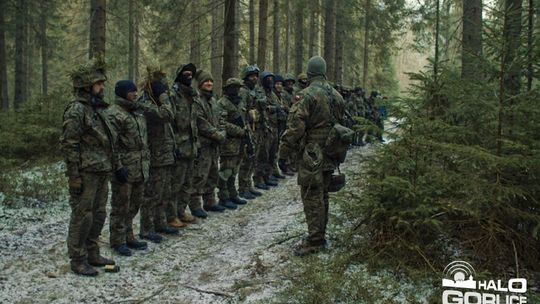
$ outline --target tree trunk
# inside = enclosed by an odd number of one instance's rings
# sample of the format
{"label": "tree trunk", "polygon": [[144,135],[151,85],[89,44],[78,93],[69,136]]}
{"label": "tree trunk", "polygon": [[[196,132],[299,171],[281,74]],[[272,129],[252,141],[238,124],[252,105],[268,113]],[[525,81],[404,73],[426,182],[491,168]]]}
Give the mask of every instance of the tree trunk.
{"label": "tree trunk", "polygon": [[197,1],[191,1],[191,14],[192,18],[196,18],[191,22],[191,29],[190,36],[191,34],[190,53],[190,62],[192,63],[199,69],[201,64],[200,43],[200,22],[199,13],[200,15],[199,9],[200,3]]}
{"label": "tree trunk", "polygon": [[482,0],[468,0],[463,2],[463,20],[462,43],[462,63],[461,78],[469,80],[478,79],[478,64],[482,54]]}
{"label": "tree trunk", "polygon": [[318,30],[317,32],[317,19],[319,7],[319,0],[314,0],[310,8],[309,37],[308,51],[308,55],[310,58],[315,55],[315,51],[317,46],[317,42],[316,42]]}
{"label": "tree trunk", "polygon": [[17,9],[15,41],[15,69],[14,100],[14,108],[18,109],[21,104],[25,101],[26,97],[27,83],[28,79],[27,72],[27,68],[25,64],[26,59],[25,58],[27,50],[26,42],[27,40],[27,16],[28,6],[27,0],[20,0]]}
{"label": "tree trunk", "polygon": [[235,52],[238,48],[235,44],[236,16],[236,12],[237,0],[225,0],[224,11],[224,33],[223,56],[223,67],[222,80],[224,84],[227,79],[235,77],[235,73],[237,66],[237,58]]}
{"label": "tree trunk", "polygon": [[254,0],[249,0],[249,9],[248,7],[249,13],[249,63],[247,64],[255,64],[255,50],[256,52],[255,45],[255,7]]}
{"label": "tree trunk", "polygon": [[95,57],[100,57],[105,58],[106,27],[106,0],[91,0],[90,23],[90,35],[89,58],[91,59]]}
{"label": "tree trunk", "polygon": [[336,83],[343,84],[343,41],[345,37],[344,32],[344,27],[343,22],[345,13],[345,9],[342,7],[344,1],[338,0],[336,1],[337,7],[337,11],[340,17],[336,19],[336,28],[335,59],[335,74],[333,78]]}
{"label": "tree trunk", "polygon": [[266,58],[267,36],[267,28],[268,0],[260,0],[259,7],[259,26],[258,45],[258,49],[257,62],[262,71],[264,70],[266,65]]}
{"label": "tree trunk", "polygon": [[134,73],[135,67],[135,28],[135,0],[129,0],[128,9],[128,66],[128,79],[135,81],[135,71]]}
{"label": "tree trunk", "polygon": [[437,82],[438,76],[439,55],[440,50],[439,46],[440,26],[440,0],[436,0],[436,18],[435,39],[435,52],[434,65],[433,70],[434,68],[434,74],[435,82]]}
{"label": "tree trunk", "polygon": [[42,94],[48,94],[48,56],[47,33],[47,3],[43,0],[40,4],[40,45],[41,51],[42,79]]}
{"label": "tree trunk", "polygon": [[534,72],[533,67],[534,46],[533,42],[534,24],[534,12],[535,14],[534,5],[534,0],[528,0],[528,21],[527,44],[527,55],[528,53],[527,60],[527,91],[531,91],[532,87],[533,75]]}
{"label": "tree trunk", "polygon": [[298,74],[303,72],[303,64],[304,60],[303,56],[304,48],[304,6],[305,2],[300,0],[295,3],[296,5],[295,24],[295,67],[295,73]]}
{"label": "tree trunk", "polygon": [[280,1],[276,0],[274,0],[273,23],[273,73],[277,74],[280,72],[279,63],[280,54],[279,53],[279,36],[281,25],[280,27],[279,16],[280,12],[279,8],[280,4]]}
{"label": "tree trunk", "polygon": [[371,4],[371,0],[365,0],[365,6],[364,29],[364,39],[363,62],[363,68],[362,85],[364,89],[367,87],[367,83],[369,64],[369,51],[370,37],[369,39],[371,21],[370,20]]}
{"label": "tree trunk", "polygon": [[5,1],[0,1],[0,110],[7,110],[9,107],[8,91],[7,74],[6,46],[5,41],[5,30],[6,32],[4,17],[4,13],[6,9]]}
{"label": "tree trunk", "polygon": [[133,78],[136,82],[139,78],[139,64],[140,48],[139,37],[140,33],[139,28],[139,22],[141,14],[139,10],[138,4],[139,3],[135,2],[135,16],[133,24],[134,28],[134,51],[133,72]]}
{"label": "tree trunk", "polygon": [[[292,14],[287,13],[286,16],[286,23],[285,28],[286,26],[285,39],[285,50],[284,54],[285,60],[284,67],[285,71],[289,72],[291,70],[289,69],[290,63],[290,43],[291,23],[291,19],[290,15]],[[290,0],[286,0],[285,2],[285,6],[286,12],[290,12],[291,11],[291,7]]]}
{"label": "tree trunk", "polygon": [[214,93],[221,94],[222,82],[220,77],[222,68],[222,64],[223,60],[220,45],[221,35],[219,30],[223,21],[222,19],[223,15],[221,4],[222,0],[214,0],[212,4],[213,5],[212,12],[212,22],[211,45],[211,72],[214,78]]}
{"label": "tree trunk", "polygon": [[333,80],[335,63],[335,37],[336,15],[336,8],[334,0],[325,0],[324,36],[324,57],[326,61],[327,65],[327,76],[329,80]]}

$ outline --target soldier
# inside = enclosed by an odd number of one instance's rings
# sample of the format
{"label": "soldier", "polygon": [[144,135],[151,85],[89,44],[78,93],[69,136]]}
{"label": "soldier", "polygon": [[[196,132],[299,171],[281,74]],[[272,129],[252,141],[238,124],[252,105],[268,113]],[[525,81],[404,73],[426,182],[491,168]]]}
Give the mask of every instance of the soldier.
{"label": "soldier", "polygon": [[143,250],[147,248],[147,243],[138,241],[134,236],[132,224],[133,219],[138,212],[144,198],[144,183],[148,179],[150,156],[147,143],[147,133],[146,120],[142,110],[137,101],[137,88],[133,82],[129,80],[117,81],[115,88],[116,99],[107,116],[116,130],[117,137],[115,148],[121,166],[112,180],[112,196],[110,216],[110,242],[112,249],[121,255],[131,256],[130,248],[137,250]]}
{"label": "soldier", "polygon": [[301,189],[301,195],[308,228],[308,236],[295,248],[295,254],[302,256],[319,251],[326,245],[325,235],[328,218],[328,192],[333,171],[338,164],[335,160],[328,157],[327,140],[335,123],[341,123],[344,113],[344,107],[343,100],[340,94],[330,86],[326,80],[326,63],[322,57],[314,56],[308,61],[307,70],[310,86],[301,92],[301,99],[292,107],[288,121],[288,127],[283,135],[280,150],[280,164],[283,168],[287,159],[298,154],[299,164],[298,183]]}
{"label": "soldier", "polygon": [[219,190],[218,194],[219,200],[219,204],[228,209],[236,209],[238,204],[239,206],[248,203],[239,197],[235,185],[236,178],[241,160],[243,146],[249,143],[248,139],[250,135],[245,122],[245,111],[241,102],[241,96],[239,96],[239,91],[242,84],[241,80],[234,78],[229,78],[226,82],[223,88],[224,95],[218,102],[218,104],[226,133],[226,142],[220,146],[220,154],[219,179],[218,184]]}
{"label": "soldier", "polygon": [[140,225],[140,237],[155,243],[160,243],[164,238],[156,232],[164,233],[168,232],[174,234],[175,230],[168,226],[166,215],[166,211],[168,200],[170,193],[171,175],[174,162],[174,136],[171,125],[174,116],[170,102],[164,73],[158,69],[152,68],[147,68],[148,74],[145,81],[142,85],[143,93],[140,99],[140,105],[145,107],[144,112],[147,122],[147,132],[148,144],[151,156],[150,161],[149,178],[145,186],[145,202],[141,208]]}
{"label": "soldier", "polygon": [[98,60],[81,66],[70,74],[73,83],[75,100],[68,104],[63,114],[63,132],[60,140],[61,148],[66,165],[70,197],[71,214],[67,240],[67,244],[71,270],[78,274],[86,276],[95,276],[99,273],[91,266],[103,266],[116,263],[111,260],[101,256],[98,241],[106,216],[106,206],[110,175],[114,168],[113,163],[113,131],[105,116],[108,105],[103,99],[105,77],[104,70],[104,63]]}
{"label": "soldier", "polygon": [[305,73],[301,73],[297,76],[297,80],[296,85],[294,91],[294,95],[298,95],[299,92],[304,89],[308,86],[308,77]]}
{"label": "soldier", "polygon": [[265,120],[268,122],[268,130],[266,136],[265,145],[260,149],[264,149],[264,153],[260,153],[259,161],[265,166],[262,166],[262,170],[256,174],[260,181],[261,177],[266,185],[273,186],[278,186],[277,179],[285,178],[280,173],[277,167],[277,154],[279,146],[278,141],[278,132],[279,124],[278,119],[281,109],[278,98],[274,92],[274,74],[268,71],[266,71],[261,74],[261,84],[266,97],[266,105],[264,113]]}
{"label": "soldier", "polygon": [[283,96],[287,99],[289,105],[292,106],[294,99],[295,94],[294,93],[294,85],[296,81],[292,75],[290,74],[285,74],[283,87],[284,88],[283,92]]}
{"label": "soldier", "polygon": [[172,195],[167,213],[169,222],[173,222],[178,219],[183,222],[193,222],[194,218],[187,215],[185,211],[188,204],[192,215],[199,218],[207,218],[207,213],[203,210],[201,202],[191,201],[193,164],[198,152],[199,145],[198,141],[197,120],[193,110],[193,104],[200,103],[197,91],[192,86],[192,80],[196,72],[196,67],[191,63],[186,64],[181,64],[176,73],[175,82],[173,86],[172,103],[175,115],[173,126],[176,142],[175,156],[176,160],[173,176],[172,191]]}
{"label": "soldier", "polygon": [[214,191],[217,186],[218,178],[219,145],[225,142],[226,134],[220,125],[220,115],[217,102],[213,96],[213,78],[211,74],[201,70],[197,71],[196,79],[198,83],[199,99],[194,101],[193,107],[193,111],[196,117],[197,127],[199,134],[199,144],[200,142],[199,154],[194,163],[193,176],[193,191],[191,197],[192,205],[201,205],[201,197],[204,203],[203,206],[206,211],[222,212],[226,209],[222,205],[217,204]]}
{"label": "soldier", "polygon": [[[253,153],[249,153],[245,149],[242,151],[242,161],[240,165],[238,176],[239,194],[243,199],[253,199],[263,194],[255,189],[252,182],[253,181],[255,168],[260,168],[257,157],[262,144],[265,139],[265,131],[267,127],[266,123],[262,114],[264,110],[264,95],[258,90],[257,85],[259,77],[259,68],[253,65],[247,65],[242,72],[243,85],[240,89],[239,93],[242,99],[242,103],[246,108],[246,120],[248,124],[248,131],[252,139],[254,149]],[[269,190],[268,186],[264,183],[260,183],[255,186],[260,189]]]}
{"label": "soldier", "polygon": [[[280,75],[276,75],[274,83],[274,93],[278,98],[280,106],[278,113],[278,141],[277,145],[279,148],[279,142],[282,135],[286,128],[286,124],[289,111],[292,103],[289,95],[284,89],[284,78]],[[274,177],[279,178],[283,178],[283,176],[279,173],[279,169],[276,162],[274,162],[273,167]],[[281,171],[284,175],[293,176],[294,174],[291,170]],[[277,157],[277,150],[276,152],[276,159]]]}

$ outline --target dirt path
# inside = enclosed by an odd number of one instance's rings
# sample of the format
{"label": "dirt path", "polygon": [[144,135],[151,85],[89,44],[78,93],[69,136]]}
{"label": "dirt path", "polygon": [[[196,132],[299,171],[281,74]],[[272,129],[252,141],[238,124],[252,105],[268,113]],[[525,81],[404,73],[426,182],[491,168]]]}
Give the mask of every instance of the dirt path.
{"label": "dirt path", "polygon": [[[13,209],[0,206],[0,303],[96,303],[100,302],[127,303],[246,303],[267,303],[277,291],[284,287],[283,276],[291,257],[291,246],[305,231],[302,209],[295,177],[281,182],[280,186],[269,191],[261,198],[252,201],[238,210],[220,214],[212,213],[209,218],[182,230],[183,234],[177,237],[169,237],[162,245],[150,244],[146,252],[137,252],[131,257],[114,257],[122,269],[118,274],[101,272],[97,278],[85,278],[72,274],[69,268],[65,241],[69,216],[69,207],[66,200],[49,204],[47,208],[21,208]],[[105,256],[112,256],[108,246],[108,221],[102,232],[102,250]],[[354,167],[363,149],[351,150],[347,163],[343,167]]]}

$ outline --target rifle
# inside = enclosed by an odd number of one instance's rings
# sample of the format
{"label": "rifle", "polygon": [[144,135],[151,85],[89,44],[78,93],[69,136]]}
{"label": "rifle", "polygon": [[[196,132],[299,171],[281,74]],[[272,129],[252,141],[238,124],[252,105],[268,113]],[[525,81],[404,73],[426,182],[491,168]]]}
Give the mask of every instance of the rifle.
{"label": "rifle", "polygon": [[249,130],[242,116],[238,115],[233,121],[234,124],[240,127],[245,130],[245,134],[243,138],[242,139],[241,145],[241,149],[242,151],[245,146],[246,152],[247,152],[250,159],[254,157],[254,144]]}

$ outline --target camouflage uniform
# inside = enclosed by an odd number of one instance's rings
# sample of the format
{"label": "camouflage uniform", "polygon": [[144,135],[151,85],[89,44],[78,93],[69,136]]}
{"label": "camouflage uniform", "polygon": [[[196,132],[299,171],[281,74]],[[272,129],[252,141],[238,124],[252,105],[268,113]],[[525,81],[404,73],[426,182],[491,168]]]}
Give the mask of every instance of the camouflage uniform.
{"label": "camouflage uniform", "polygon": [[120,245],[135,239],[133,232],[132,222],[134,217],[138,213],[144,198],[144,185],[149,176],[150,154],[148,149],[146,120],[141,109],[136,102],[130,101],[118,96],[114,105],[110,107],[108,114],[109,120],[114,127],[118,136],[115,145],[120,165],[129,172],[126,183],[121,183],[114,177],[111,183],[112,185],[112,196],[110,218],[110,242],[111,246]]}
{"label": "camouflage uniform", "polygon": [[308,77],[305,73],[301,73],[297,76],[297,80],[294,86],[294,94],[292,95],[298,95],[300,94],[298,93],[307,87],[307,84],[302,84],[308,81]]}
{"label": "camouflage uniform", "polygon": [[[225,141],[225,133],[220,125],[220,118],[219,111],[216,99],[211,94],[211,92],[205,92],[199,89],[199,99],[195,100],[193,106],[193,111],[196,119],[199,136],[200,147],[198,156],[194,163],[193,176],[193,192],[191,196],[192,204],[198,206],[202,197],[204,204],[204,209],[211,210],[216,204],[215,194],[214,191],[217,186],[218,178],[219,144]],[[200,71],[197,77],[199,88],[205,81],[212,80],[212,76],[208,73]]]}
{"label": "camouflage uniform", "polygon": [[[241,101],[241,96],[231,97],[225,94],[218,102],[218,105],[226,133],[226,140],[220,147],[220,157],[219,180],[218,184],[219,190],[218,197],[222,202],[239,196],[235,186],[235,182],[242,155],[241,150],[247,133],[246,126],[242,126],[242,122],[245,122],[245,109]],[[235,85],[242,86],[241,80],[235,78],[227,79],[225,87]]]}
{"label": "camouflage uniform", "polygon": [[173,126],[176,142],[176,160],[173,173],[172,190],[172,197],[169,201],[169,205],[167,215],[169,223],[179,218],[183,218],[186,207],[189,205],[191,212],[202,209],[202,205],[198,202],[191,201],[193,170],[194,159],[197,157],[199,144],[198,142],[197,119],[193,109],[193,104],[200,103],[197,91],[193,87],[181,84],[178,80],[184,70],[190,69],[195,77],[196,67],[192,64],[182,64],[177,70],[175,83],[173,86],[172,103],[175,116]]}
{"label": "camouflage uniform", "polygon": [[326,66],[323,58],[317,56],[311,58],[308,63],[308,72],[310,83],[309,87],[300,92],[301,98],[292,108],[288,120],[288,128],[283,135],[280,150],[280,159],[285,159],[298,154],[299,164],[298,183],[301,189],[302,200],[308,228],[308,236],[303,248],[310,250],[324,245],[326,227],[328,219],[328,188],[331,175],[337,164],[322,153],[326,140],[333,125],[336,121],[341,122],[344,114],[344,106],[342,96],[329,85],[325,78]]}
{"label": "camouflage uniform", "polygon": [[98,240],[106,218],[106,203],[108,198],[109,182],[113,168],[114,138],[113,130],[106,118],[107,105],[100,96],[92,96],[88,90],[95,83],[106,80],[104,72],[99,63],[94,63],[89,65],[82,66],[71,74],[76,92],[75,100],[68,104],[63,115],[63,132],[60,140],[61,150],[65,160],[67,168],[66,174],[69,180],[71,214],[67,239],[68,254],[71,260],[71,269],[77,273],[85,275],[97,275],[96,271],[87,264],[98,266],[103,259],[99,253],[99,245]]}
{"label": "camouflage uniform", "polygon": [[166,217],[167,198],[170,194],[171,173],[174,162],[174,136],[171,125],[173,114],[171,105],[168,94],[165,92],[155,97],[153,96],[150,88],[146,88],[144,93],[140,100],[145,106],[144,114],[147,120],[147,132],[148,144],[150,152],[150,163],[149,178],[146,184],[145,191],[145,202],[141,208],[140,227],[140,232],[141,236],[147,235],[163,228],[167,226]]}

